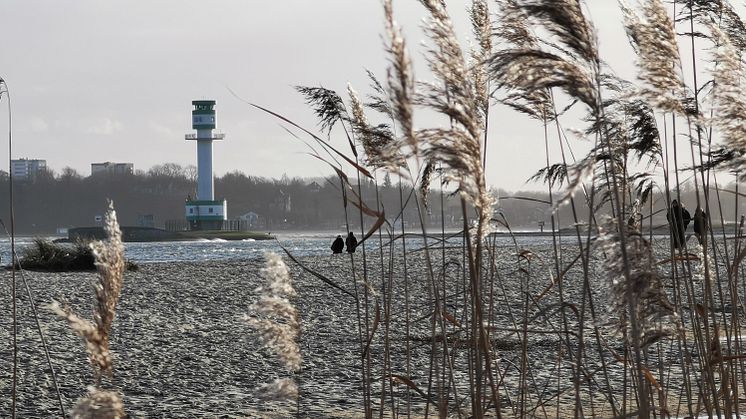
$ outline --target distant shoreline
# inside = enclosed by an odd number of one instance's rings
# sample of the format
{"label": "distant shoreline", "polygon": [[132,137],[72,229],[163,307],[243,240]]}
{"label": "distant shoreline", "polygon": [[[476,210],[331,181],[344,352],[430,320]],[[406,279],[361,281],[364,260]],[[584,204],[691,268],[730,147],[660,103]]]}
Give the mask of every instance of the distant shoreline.
{"label": "distant shoreline", "polygon": [[[179,241],[202,240],[213,240],[217,239],[231,241],[245,240],[249,239],[254,240],[271,240],[276,238],[272,234],[252,231],[228,231],[216,230],[194,231],[169,231],[157,228],[143,227],[121,226],[123,242],[156,242]],[[68,238],[55,240],[55,242],[60,242],[82,240],[100,240],[105,238],[106,234],[103,227],[98,226],[94,227],[80,227],[68,229]]]}

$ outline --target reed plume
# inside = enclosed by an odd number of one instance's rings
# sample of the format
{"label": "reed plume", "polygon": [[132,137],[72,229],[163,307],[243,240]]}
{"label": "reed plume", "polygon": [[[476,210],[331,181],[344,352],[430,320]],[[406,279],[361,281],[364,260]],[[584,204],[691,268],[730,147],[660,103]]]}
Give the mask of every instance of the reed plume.
{"label": "reed plume", "polygon": [[[481,140],[483,132],[480,117],[481,111],[472,80],[466,67],[463,53],[454,32],[451,20],[441,2],[434,0],[420,0],[430,14],[429,24],[425,30],[436,45],[429,52],[428,61],[431,70],[437,79],[438,83],[428,83],[424,92],[418,96],[418,102],[435,110],[448,117],[452,122],[451,129],[424,129],[417,132],[418,137],[427,147],[423,152],[426,161],[441,163],[444,167],[444,182],[457,182],[459,193],[478,211],[480,224],[491,218],[493,198],[487,190],[482,162]],[[486,221],[480,232],[482,236],[488,233]]]}
{"label": "reed plume", "polygon": [[369,70],[365,70],[370,80],[370,86],[375,92],[367,95],[368,102],[365,103],[365,106],[378,112],[393,120],[394,118],[394,111],[392,108],[391,101],[385,88],[375,75]]}
{"label": "reed plume", "polygon": [[423,202],[426,208],[427,208],[429,204],[428,202],[430,187],[431,182],[433,173],[435,169],[435,164],[432,162],[427,162],[422,172],[420,183],[420,193]]}
{"label": "reed plume", "polygon": [[105,391],[92,387],[88,389],[89,394],[77,401],[71,413],[72,419],[122,419],[126,418],[123,402],[117,393],[110,391]]}
{"label": "reed plume", "polygon": [[727,35],[714,25],[709,25],[710,32],[717,46],[713,51],[713,60],[717,67],[712,72],[714,83],[712,99],[714,111],[712,121],[723,137],[725,148],[732,154],[725,154],[725,166],[735,170],[741,170],[746,164],[746,91],[744,85],[744,74],[743,63],[738,52]]}
{"label": "reed plume", "polygon": [[[411,60],[406,49],[406,44],[399,27],[395,24],[393,16],[393,9],[391,0],[384,0],[383,3],[386,26],[387,44],[386,49],[390,57],[390,66],[387,72],[387,83],[393,111],[393,115],[401,130],[401,134],[404,144],[397,144],[393,150],[386,150],[386,154],[390,156],[398,156],[404,146],[410,147],[412,155],[418,155],[419,146],[413,123],[413,104],[415,92],[415,86]],[[409,153],[402,153],[405,157]]]}
{"label": "reed plume", "polygon": [[[547,121],[554,117],[549,89],[556,87],[560,88],[573,98],[586,104],[595,115],[599,113],[600,101],[595,78],[599,64],[594,27],[584,16],[579,2],[575,0],[564,0],[560,1],[540,0],[528,1],[502,0],[498,3],[502,12],[496,35],[509,46],[497,52],[489,59],[490,73],[500,88],[505,89],[507,96],[504,103],[523,113],[542,121]],[[555,35],[556,42],[540,41],[534,34],[532,24]]]}
{"label": "reed plume", "polygon": [[[259,336],[263,345],[274,353],[288,372],[293,373],[299,371],[302,360],[300,349],[296,341],[300,330],[299,315],[297,310],[288,298],[296,295],[289,272],[288,268],[280,256],[274,253],[265,253],[266,265],[261,271],[266,283],[255,290],[260,296],[258,301],[250,306],[251,314],[244,317],[248,324],[259,332]],[[259,396],[267,400],[289,400],[297,398],[298,392],[297,386],[292,378],[274,381],[259,388]]]}
{"label": "reed plume", "polygon": [[[584,103],[594,112],[598,110],[597,89],[591,73],[586,69],[560,55],[545,51],[532,49],[510,49],[498,51],[490,60],[490,69],[492,75],[501,87],[509,91],[518,90],[530,93],[540,92],[550,88],[559,87],[572,97],[577,99]],[[529,108],[532,112],[524,112],[534,116],[552,115],[546,111],[543,100],[533,100],[528,103],[536,103],[539,111]]]}
{"label": "reed plume", "polygon": [[674,24],[661,0],[646,0],[642,5],[642,16],[639,15],[622,0],[618,2],[623,14],[625,27],[631,43],[637,54],[639,70],[638,78],[646,85],[638,92],[657,108],[669,112],[685,113],[682,101],[685,86],[680,74],[680,57]]}
{"label": "reed plume", "polygon": [[67,320],[73,331],[84,339],[90,362],[93,367],[96,386],[89,389],[89,393],[78,400],[72,413],[72,418],[108,419],[125,417],[123,404],[118,394],[100,389],[102,376],[113,377],[113,363],[109,345],[109,339],[123,283],[123,276],[126,266],[122,237],[113,204],[110,200],[104,219],[104,230],[108,239],[90,243],[98,273],[98,279],[93,283],[95,298],[93,322],[78,316],[68,307],[62,307],[55,300],[47,307],[54,313]]}
{"label": "reed plume", "polygon": [[605,175],[613,164],[617,183],[621,188],[622,193],[631,195],[632,189],[639,189],[652,180],[652,173],[641,171],[630,175],[628,168],[634,164],[644,163],[646,167],[656,168],[662,160],[659,133],[653,109],[643,100],[633,97],[634,90],[630,83],[613,76],[603,76],[602,86],[609,95],[603,103],[603,113],[597,117],[590,116],[586,118],[592,123],[586,130],[586,134],[592,134],[605,138],[605,142],[593,149],[590,154],[595,155],[597,176],[601,181],[603,193],[599,202],[609,202],[613,197],[613,187],[610,176]]}
{"label": "reed plume", "polygon": [[495,36],[500,43],[504,43],[509,46],[523,48],[539,48],[539,40],[533,33],[529,24],[529,18],[517,3],[516,0],[495,0],[499,10],[499,15],[494,32]]}
{"label": "reed plume", "polygon": [[644,100],[635,97],[635,89],[630,82],[615,76],[603,75],[602,80],[602,86],[608,94],[603,104],[603,116],[594,120],[587,118],[591,123],[585,134],[597,134],[609,137],[613,146],[618,148],[611,150],[615,153],[628,157],[636,157],[639,164],[644,158],[646,165],[657,165],[661,159],[660,135],[655,117],[654,109]]}
{"label": "reed plume", "polygon": [[[404,156],[399,149],[404,145],[396,136],[394,124],[396,124],[395,110],[392,105],[392,100],[389,93],[372,72],[366,71],[371,82],[370,86],[375,92],[367,95],[368,101],[361,106],[375,110],[390,119],[393,123],[380,123],[376,125],[367,124],[363,126],[357,125],[370,139],[371,144],[366,153],[370,153],[373,158],[368,162],[376,167],[381,167],[389,172],[398,174],[402,176],[406,176],[405,170],[407,163]],[[354,111],[353,118],[357,119]],[[354,102],[351,106],[357,106]],[[359,112],[363,114],[362,108]]]}
{"label": "reed plume", "polygon": [[362,145],[365,152],[368,165],[375,168],[382,167],[395,172],[400,170],[405,164],[400,154],[387,154],[393,151],[393,147],[396,140],[388,125],[382,124],[375,126],[370,125],[364,111],[364,106],[357,92],[348,84],[347,89],[350,100],[350,105],[351,113],[349,122],[357,139]]}
{"label": "reed plume", "polygon": [[[124,247],[121,232],[111,200],[104,221],[104,230],[108,239],[104,241],[96,241],[91,244],[99,277],[99,281],[95,283],[96,308],[94,312],[94,319],[97,327],[104,337],[107,350],[110,332],[116,311],[116,307],[121,293],[123,282],[123,276],[126,266],[124,255]],[[111,366],[109,366],[109,375],[111,372]]]}
{"label": "reed plume", "polygon": [[[733,45],[742,54],[746,49],[746,26],[741,18],[728,0],[675,0],[675,3],[681,5],[681,10],[676,20],[677,22],[687,20],[693,18],[698,22],[706,26],[715,25],[730,38]],[[706,35],[700,32],[694,32],[695,36],[701,37]],[[688,37],[692,33],[685,33]]]}
{"label": "reed plume", "polygon": [[492,53],[492,30],[488,4],[486,0],[473,0],[470,10],[470,18],[472,25],[472,30],[476,39],[478,47],[471,49],[470,55],[472,62],[471,67],[474,89],[474,93],[477,103],[477,107],[480,111],[481,124],[484,124],[488,115],[489,101],[489,81],[486,69],[486,64],[488,59]]}
{"label": "reed plume", "polygon": [[[333,127],[338,123],[342,126],[346,134],[351,151],[357,160],[358,152],[348,131],[344,123],[350,121],[350,117],[342,99],[335,91],[320,87],[295,86],[296,90],[304,96],[307,104],[313,108],[321,126],[321,130],[330,135]],[[314,136],[326,151],[333,150],[336,154],[342,155],[338,151]],[[345,156],[341,157],[357,167],[354,163]]]}
{"label": "reed plume", "polygon": [[274,401],[292,400],[297,399],[299,390],[295,380],[287,378],[275,379],[270,383],[261,385],[258,391],[263,400]]}
{"label": "reed plume", "polygon": [[527,16],[540,22],[543,28],[553,34],[563,47],[562,50],[577,60],[593,65],[598,63],[597,41],[594,28],[591,22],[585,17],[579,0],[524,0],[517,3],[524,11]]}
{"label": "reed plume", "polygon": [[481,126],[475,118],[473,112],[477,110],[477,100],[474,95],[473,81],[468,71],[462,50],[454,31],[450,18],[441,2],[437,0],[420,0],[431,15],[425,30],[436,46],[428,51],[428,65],[437,79],[437,83],[428,83],[427,90],[419,96],[420,103],[430,107],[448,117],[467,131],[470,136],[479,138],[481,134]]}
{"label": "reed plume", "polygon": [[75,333],[84,339],[89,359],[94,368],[94,373],[98,382],[98,380],[103,371],[107,371],[111,369],[112,361],[111,356],[108,350],[108,345],[101,332],[94,323],[75,314],[69,306],[62,307],[57,301],[53,301],[48,307],[54,313],[68,321],[69,325]]}
{"label": "reed plume", "polygon": [[562,186],[567,179],[568,165],[562,163],[557,163],[541,168],[527,180],[533,182],[543,181],[545,184]]}
{"label": "reed plume", "polygon": [[[529,20],[527,15],[517,4],[515,0],[498,0],[499,17],[496,23],[495,36],[500,43],[506,46],[505,51],[536,50],[540,49],[540,41],[532,32],[528,24]],[[498,98],[499,102],[508,106],[519,112],[544,123],[553,119],[554,115],[552,96],[549,89],[536,89],[532,86],[522,85],[512,85],[502,82],[498,85],[506,90],[504,97]]]}
{"label": "reed plume", "polygon": [[59,316],[66,319],[74,332],[84,338],[91,363],[94,367],[94,373],[98,384],[103,375],[111,377],[112,373],[112,360],[109,348],[109,339],[123,283],[123,275],[125,268],[124,247],[119,226],[113,204],[110,200],[104,221],[104,230],[107,236],[107,240],[94,242],[90,245],[93,252],[98,273],[98,279],[93,284],[95,296],[94,315],[93,323],[78,316],[68,307],[62,308],[56,301],[50,305],[50,309]]}
{"label": "reed plume", "polygon": [[350,102],[351,113],[349,118],[353,131],[362,145],[369,163],[376,161],[376,154],[375,150],[381,148],[381,146],[373,142],[374,138],[370,136],[368,128],[369,124],[363,108],[363,105],[357,92],[352,87],[348,82],[347,87],[347,91]]}
{"label": "reed plume", "polygon": [[337,123],[348,119],[347,111],[341,98],[336,92],[322,87],[318,87],[296,86],[295,89],[305,97],[306,103],[312,107],[319,121],[322,131],[329,132]]}
{"label": "reed plume", "polygon": [[[626,339],[629,345],[643,348],[666,336],[672,335],[678,331],[679,318],[663,289],[662,284],[656,270],[656,265],[651,245],[634,226],[625,225],[626,250],[628,263],[629,275],[625,275],[625,268],[622,255],[622,244],[620,230],[615,218],[608,218],[599,225],[597,248],[602,255],[602,264],[609,280],[610,291],[609,296],[609,315],[616,320],[616,329]],[[629,315],[635,316],[641,337],[639,342],[630,341],[633,335],[630,326],[632,322]]]}

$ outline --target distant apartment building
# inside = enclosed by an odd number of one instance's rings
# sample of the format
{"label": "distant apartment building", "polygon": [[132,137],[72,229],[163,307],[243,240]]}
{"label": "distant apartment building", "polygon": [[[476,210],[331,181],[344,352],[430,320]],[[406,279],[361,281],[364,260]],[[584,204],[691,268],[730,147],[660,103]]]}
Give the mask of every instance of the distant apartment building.
{"label": "distant apartment building", "polygon": [[19,180],[30,180],[35,178],[39,174],[46,172],[47,168],[46,160],[32,159],[24,159],[11,160],[11,169],[13,178]]}
{"label": "distant apartment building", "polygon": [[105,162],[101,163],[91,163],[91,176],[98,174],[103,173],[117,175],[134,174],[134,167],[132,163],[124,163]]}

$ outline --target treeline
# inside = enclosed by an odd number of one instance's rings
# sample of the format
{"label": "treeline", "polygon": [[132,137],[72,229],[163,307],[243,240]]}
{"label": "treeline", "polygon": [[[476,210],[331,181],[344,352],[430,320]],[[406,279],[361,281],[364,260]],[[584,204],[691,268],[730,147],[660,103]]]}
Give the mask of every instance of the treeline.
{"label": "treeline", "polygon": [[[501,190],[496,194],[499,198],[495,213],[499,217],[502,213],[513,228],[534,230],[539,229],[539,223],[543,221],[545,230],[551,230],[551,216],[555,215],[555,223],[562,229],[573,228],[575,221],[572,204],[569,199],[562,199],[561,194],[554,193],[554,201],[562,201],[552,207],[548,203],[548,192],[520,192],[514,193]],[[692,217],[698,204],[704,209],[708,208],[703,191],[697,191],[693,184],[682,184],[681,190],[668,195],[656,190],[638,207],[644,218],[642,225],[644,230],[651,228],[659,231],[667,227],[667,201],[678,200],[689,212]],[[709,190],[709,209],[713,225],[718,226],[723,224],[732,225],[740,222],[740,217],[746,214],[746,196],[734,183],[718,188],[712,186]],[[574,195],[578,223],[584,224],[588,222],[588,202],[580,191]],[[596,209],[595,214],[596,218],[611,216],[612,210],[607,203]],[[629,196],[629,202],[635,202],[636,196]]]}
{"label": "treeline", "polygon": [[[55,232],[57,228],[94,225],[96,216],[104,213],[107,199],[113,199],[121,225],[141,225],[145,216],[152,216],[156,227],[163,227],[167,221],[184,219],[184,204],[186,197],[196,197],[196,169],[192,166],[184,167],[171,162],[129,175],[100,174],[84,177],[69,167],[56,174],[50,171],[37,176],[32,180],[14,180],[16,230],[21,234],[47,234]],[[228,200],[228,217],[234,219],[251,212],[259,215],[255,225],[258,230],[275,231],[284,229],[321,230],[342,229],[347,219],[353,228],[359,228],[360,216],[356,207],[350,204],[345,208],[339,179],[334,176],[313,179],[284,177],[277,179],[248,175],[236,170],[215,179],[215,196]],[[541,192],[511,192],[496,190],[495,216],[517,230],[537,230],[543,221],[545,231],[551,228],[552,207],[548,203],[548,194]],[[388,220],[400,229],[402,216],[408,228],[419,227],[418,206],[409,187],[398,188],[398,180],[385,176],[377,184],[370,180],[362,182],[360,191],[367,206],[373,209],[383,208]],[[429,193],[426,206],[421,205],[422,219],[432,228],[458,229],[463,227],[459,198],[450,191],[435,189]],[[720,190],[721,205],[717,204],[715,190],[711,192],[711,209],[716,224],[722,210],[725,222],[734,222],[744,211],[745,198],[739,200],[739,211],[735,209],[735,185]],[[5,205],[0,206],[0,217],[5,221],[9,220],[9,181],[7,173],[0,171],[0,194]],[[653,225],[658,226],[665,224],[665,196],[653,195]],[[570,202],[557,208],[555,220],[562,227],[571,227],[574,221]],[[693,215],[697,200],[695,191],[684,188],[681,193],[681,200]],[[588,212],[577,214],[580,221],[588,220]],[[651,211],[647,203],[642,212],[647,216]],[[372,223],[372,219],[364,215],[366,227]],[[579,194],[576,199],[585,199]]]}
{"label": "treeline", "polygon": [[[184,203],[187,198],[196,196],[196,169],[192,166],[183,166],[173,163],[167,163],[131,174],[110,174],[102,173],[85,177],[73,169],[66,168],[57,174],[51,171],[40,174],[29,180],[14,180],[15,216],[16,230],[21,234],[46,234],[55,232],[59,227],[89,226],[95,224],[96,216],[104,214],[107,198],[114,201],[118,217],[122,225],[140,225],[144,217],[151,215],[156,227],[163,227],[167,221],[185,219]],[[237,170],[215,178],[215,198],[227,198],[229,220],[251,212],[258,215],[258,229],[270,231],[285,229],[338,229],[345,224],[346,218],[340,183],[336,177],[309,179],[283,177],[279,179],[248,175]],[[400,213],[400,190],[387,178],[377,187],[373,181],[363,182],[360,189],[364,202],[373,209],[381,206],[392,221]],[[7,172],[0,172],[0,195],[5,204],[0,207],[0,216],[6,223],[9,218],[9,180]],[[411,189],[404,188],[401,194],[401,199],[410,201],[402,217],[410,224],[418,219],[416,206],[411,199]],[[457,223],[456,214],[460,213],[460,203],[451,197],[445,197],[448,224]],[[359,226],[360,220],[359,211],[352,205],[347,205],[347,218],[352,226]],[[429,212],[440,215],[439,202],[437,208],[431,207]]]}

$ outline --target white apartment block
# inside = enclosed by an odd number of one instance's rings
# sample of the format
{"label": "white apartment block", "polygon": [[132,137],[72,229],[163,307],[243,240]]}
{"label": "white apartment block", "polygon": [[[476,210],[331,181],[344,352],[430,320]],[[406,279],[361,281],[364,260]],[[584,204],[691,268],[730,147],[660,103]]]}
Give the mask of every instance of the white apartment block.
{"label": "white apartment block", "polygon": [[33,179],[39,174],[47,170],[46,160],[32,159],[24,159],[11,160],[11,167],[12,175],[14,179],[22,180]]}
{"label": "white apartment block", "polygon": [[117,175],[134,174],[134,168],[133,163],[124,163],[105,162],[101,163],[91,163],[91,175],[95,175],[101,173]]}

